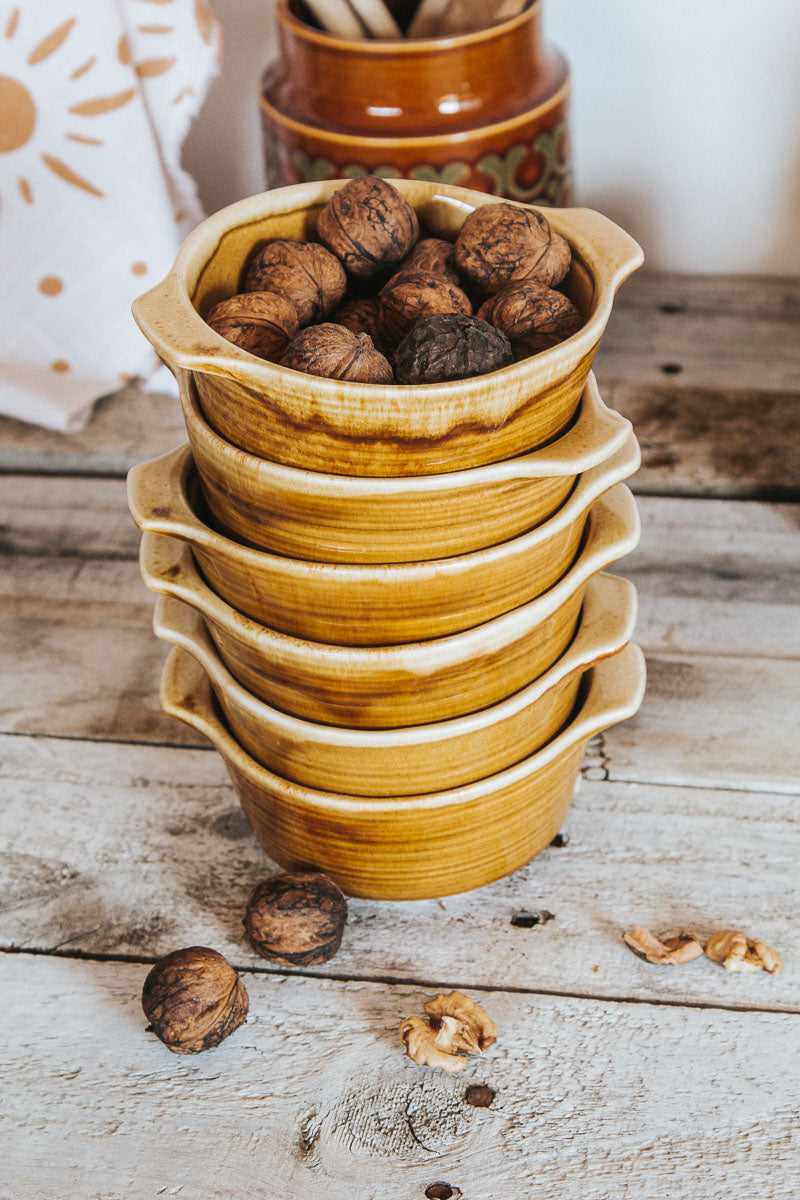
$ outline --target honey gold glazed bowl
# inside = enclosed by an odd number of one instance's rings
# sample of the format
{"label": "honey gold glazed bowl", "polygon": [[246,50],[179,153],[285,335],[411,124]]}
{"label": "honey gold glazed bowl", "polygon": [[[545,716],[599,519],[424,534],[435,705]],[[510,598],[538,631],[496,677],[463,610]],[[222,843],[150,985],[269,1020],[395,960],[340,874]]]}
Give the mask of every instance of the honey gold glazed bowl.
{"label": "honey gold glazed bowl", "polygon": [[[138,325],[170,368],[192,372],[203,413],[211,427],[232,444],[259,457],[312,471],[359,476],[398,476],[451,472],[495,462],[526,452],[558,435],[573,418],[619,285],[642,263],[642,251],[634,240],[602,215],[583,209],[546,209],[547,219],[570,242],[574,261],[563,287],[585,318],[579,331],[561,344],[490,374],[452,382],[421,386],[361,384],[307,375],[258,358],[222,339],[203,319],[217,302],[236,293],[243,266],[254,246],[276,238],[314,240],[316,216],[345,180],[295,185],[250,197],[216,213],[198,226],[185,241],[168,276],[134,303],[133,312]],[[424,235],[454,239],[469,212],[496,199],[481,193],[441,184],[396,179],[394,183],[417,212]]]}
{"label": "honey gold glazed bowl", "polygon": [[624,443],[632,428],[626,419],[603,404],[593,374],[589,376],[575,421],[567,432],[540,450],[499,463],[445,474],[384,478],[327,474],[290,467],[242,452],[217,434],[203,417],[190,372],[178,371],[180,393],[189,439],[206,501],[218,529],[237,540],[287,556],[332,562],[389,563],[427,560],[465,554],[512,538],[550,518],[570,493],[578,475],[607,460]]}
{"label": "honey gold glazed bowl", "polygon": [[292,638],[252,620],[224,601],[202,580],[189,547],[174,539],[147,532],[141,540],[140,563],[143,579],[149,589],[185,601],[202,615],[226,668],[244,688],[275,708],[315,722],[361,728],[383,728],[436,722],[490,706],[526,686],[550,667],[569,644],[578,621],[586,587],[591,577],[635,548],[640,533],[634,498],[625,485],[617,485],[593,506],[580,554],[566,575],[543,596],[496,619],[448,637],[393,646],[351,647]]}
{"label": "honey gold glazed bowl", "polygon": [[377,899],[423,899],[474,889],[516,870],[548,845],[563,822],[588,739],[609,726],[633,715],[640,706],[645,680],[644,658],[633,643],[620,653],[587,671],[575,712],[566,727],[543,748],[504,771],[461,787],[408,797],[360,797],[306,788],[267,770],[243,750],[216,715],[209,681],[200,664],[184,651],[174,647],[166,663],[161,684],[161,707],[211,740],[223,758],[256,838],[268,855],[285,868],[323,870],[348,894]]}
{"label": "honey gold glazed bowl", "polygon": [[373,564],[320,563],[280,556],[243,545],[215,531],[204,519],[189,446],[133,468],[129,475],[128,491],[131,513],[141,529],[185,540],[191,547],[203,575],[215,592],[244,614],[283,633],[315,641],[354,645],[385,645],[440,637],[470,628],[530,601],[550,588],[574,562],[592,504],[615,484],[633,474],[639,463],[639,445],[631,432],[622,447],[610,459],[582,474],[571,496],[554,516],[531,531],[493,547],[450,558],[411,563]]}
{"label": "honey gold glazed bowl", "polygon": [[198,613],[178,600],[160,595],[156,605],[153,628],[159,637],[189,651],[206,672],[229,730],[244,749],[263,766],[288,779],[310,787],[365,796],[409,795],[458,786],[498,772],[536,751],[565,724],[575,704],[582,675],[591,666],[621,650],[631,640],[636,614],[636,592],[631,582],[602,573],[589,582],[578,627],[571,644],[546,673],[508,699],[470,715],[431,724],[380,730],[343,728],[305,721],[265,704],[240,686],[226,669]]}

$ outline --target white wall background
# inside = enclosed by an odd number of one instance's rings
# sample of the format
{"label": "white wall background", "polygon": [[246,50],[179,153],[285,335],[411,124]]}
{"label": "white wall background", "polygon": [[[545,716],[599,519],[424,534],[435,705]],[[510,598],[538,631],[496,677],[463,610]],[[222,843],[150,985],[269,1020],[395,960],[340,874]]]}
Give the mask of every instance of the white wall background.
{"label": "white wall background", "polygon": [[[650,268],[684,271],[800,274],[800,2],[793,0],[543,0],[548,35],[564,50],[573,67],[573,128],[578,202],[600,209],[626,227],[643,243]],[[222,71],[186,144],[184,160],[198,181],[202,201],[210,211],[264,187],[256,97],[261,73],[275,52],[272,0],[210,0],[227,34]]]}

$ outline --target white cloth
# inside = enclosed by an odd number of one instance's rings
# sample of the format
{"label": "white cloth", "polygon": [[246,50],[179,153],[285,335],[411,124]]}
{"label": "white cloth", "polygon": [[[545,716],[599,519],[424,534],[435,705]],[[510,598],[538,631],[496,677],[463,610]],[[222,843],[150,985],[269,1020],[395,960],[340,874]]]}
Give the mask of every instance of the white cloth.
{"label": "white cloth", "polygon": [[0,413],[65,431],[82,427],[95,400],[134,378],[149,378],[159,362],[135,326],[129,309],[133,299],[167,273],[182,239],[202,216],[192,179],[180,167],[181,144],[218,68],[221,29],[203,0],[0,0]]}

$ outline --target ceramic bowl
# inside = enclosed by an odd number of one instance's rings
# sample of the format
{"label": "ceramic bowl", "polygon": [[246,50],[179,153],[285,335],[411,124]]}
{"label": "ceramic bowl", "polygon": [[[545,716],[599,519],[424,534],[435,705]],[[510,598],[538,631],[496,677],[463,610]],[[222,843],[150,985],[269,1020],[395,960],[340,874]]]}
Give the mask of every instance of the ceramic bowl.
{"label": "ceramic bowl", "polygon": [[360,797],[306,788],[267,770],[246,753],[216,716],[209,680],[199,663],[178,647],[171,651],[162,677],[161,702],[164,711],[182,720],[211,740],[223,757],[240,800],[260,845],[283,868],[323,870],[348,894],[379,899],[422,899],[473,889],[514,871],[547,846],[563,822],[588,739],[609,726],[635,714],[641,702],[646,678],[642,653],[634,644],[588,671],[575,713],[567,725],[545,747],[502,772],[461,787],[409,797]]}
{"label": "ceramic bowl", "polygon": [[190,652],[208,675],[226,724],[240,745],[262,765],[288,779],[310,787],[365,796],[410,795],[458,786],[491,775],[530,755],[566,723],[574,707],[582,675],[593,664],[620,651],[632,636],[636,613],[636,592],[631,582],[602,573],[589,581],[574,640],[551,668],[530,685],[504,701],[473,714],[433,724],[382,730],[350,729],[308,722],[267,705],[240,686],[226,669],[199,614],[180,601],[161,595],[156,604],[154,627],[157,636]]}
{"label": "ceramic bowl", "polygon": [[440,637],[470,628],[530,601],[550,588],[570,567],[579,549],[591,506],[611,487],[634,472],[639,464],[639,447],[631,432],[622,447],[609,460],[583,473],[568,500],[552,518],[523,535],[487,549],[445,559],[389,565],[321,563],[280,556],[242,545],[213,530],[200,515],[202,508],[189,446],[133,468],[129,476],[129,506],[139,528],[179,538],[190,544],[202,573],[213,590],[244,614],[277,630],[299,638],[349,645],[386,645]]}
{"label": "ceramic bowl", "polygon": [[390,563],[437,559],[468,553],[515,537],[552,516],[571,492],[578,475],[608,459],[625,441],[631,429],[629,421],[604,406],[591,373],[575,421],[568,432],[542,449],[504,462],[447,474],[386,478],[334,475],[300,470],[247,454],[221,438],[203,418],[190,373],[181,370],[178,374],[185,421],[204,495],[216,527],[236,540],[286,556],[330,562]]}
{"label": "ceramic bowl", "polygon": [[[556,436],[572,420],[609,315],[616,289],[642,261],[642,251],[630,237],[600,214],[580,209],[546,209],[551,224],[573,247],[573,263],[564,287],[585,317],[580,331],[559,345],[492,373],[455,382],[422,386],[360,384],[306,375],[254,357],[217,335],[202,319],[218,301],[237,292],[242,268],[253,246],[274,238],[312,239],[317,215],[344,180],[283,187],[236,203],[202,222],[186,240],[168,277],[134,303],[135,320],[167,364],[193,373],[202,410],[210,425],[230,443],[259,457],[314,471],[346,475],[401,476],[462,470],[526,453]],[[453,239],[468,213],[495,200],[493,196],[441,184],[397,179],[395,184],[417,211],[426,234]]]}
{"label": "ceramic bowl", "polygon": [[243,687],[272,706],[311,721],[360,728],[382,728],[435,722],[487,707],[528,685],[555,662],[573,637],[587,583],[591,577],[635,548],[640,531],[634,497],[620,484],[594,505],[580,554],[568,573],[543,596],[494,620],[449,637],[395,646],[357,647],[326,644],[289,637],[249,619],[220,598],[202,579],[188,546],[174,539],[146,533],[142,539],[140,562],[144,582],[151,590],[183,600],[202,614],[225,666]]}

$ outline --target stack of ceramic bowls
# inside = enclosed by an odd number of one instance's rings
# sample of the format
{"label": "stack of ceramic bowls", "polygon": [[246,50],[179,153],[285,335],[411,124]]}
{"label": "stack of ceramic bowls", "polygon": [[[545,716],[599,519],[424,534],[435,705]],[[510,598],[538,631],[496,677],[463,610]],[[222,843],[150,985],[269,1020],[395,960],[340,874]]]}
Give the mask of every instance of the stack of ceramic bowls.
{"label": "stack of ceramic bowls", "polygon": [[[206,221],[186,241],[168,278],[136,303],[135,318],[178,378],[189,443],[130,472],[128,500],[143,536],[141,560],[144,582],[158,594],[155,633],[174,645],[162,677],[161,706],[209,737],[223,756],[258,840],[276,862],[324,870],[352,895],[417,899],[469,889],[501,876],[532,858],[559,831],[588,738],[637,711],[645,682],[641,652],[630,643],[637,606],[633,586],[603,570],[634,547],[639,533],[635,503],[623,481],[637,469],[640,452],[629,423],[603,405],[590,369],[618,285],[642,261],[639,247],[610,221],[586,210],[551,210],[551,223],[573,246],[573,263],[565,287],[585,318],[580,332],[558,346],[483,377],[419,388],[348,383],[305,375],[255,358],[219,337],[202,319],[214,302],[235,292],[242,266],[254,243],[275,238],[312,238],[316,215],[340,182],[284,188],[234,205]],[[492,198],[458,188],[398,181],[429,235],[453,239],[468,212]]]}

